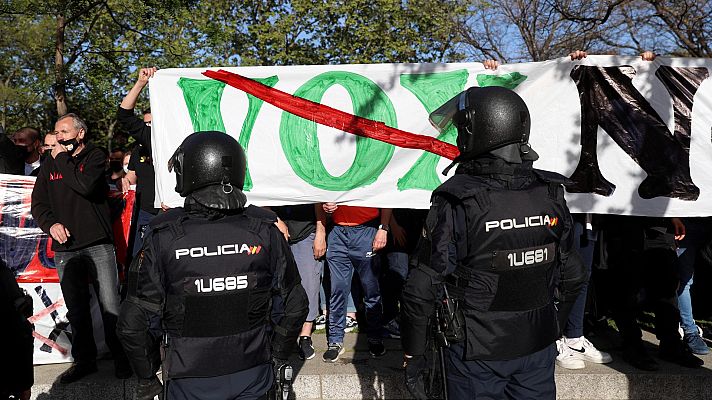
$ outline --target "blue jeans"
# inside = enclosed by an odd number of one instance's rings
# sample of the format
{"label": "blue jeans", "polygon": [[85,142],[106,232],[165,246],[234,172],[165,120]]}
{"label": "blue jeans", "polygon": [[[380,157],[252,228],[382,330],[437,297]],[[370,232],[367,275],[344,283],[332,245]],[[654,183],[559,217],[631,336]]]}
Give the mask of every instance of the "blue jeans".
{"label": "blue jeans", "polygon": [[696,218],[687,218],[683,220],[686,228],[686,234],[684,239],[678,243],[677,256],[678,254],[678,271],[680,279],[680,284],[678,290],[678,305],[680,313],[680,324],[685,334],[697,334],[697,328],[694,320],[691,300],[690,289],[693,283],[694,271],[697,253],[700,247],[704,244],[710,232],[708,225],[708,221]]}
{"label": "blue jeans", "polygon": [[309,311],[305,321],[313,321],[318,315],[319,311],[318,307],[320,286],[321,286],[321,276],[323,269],[323,259],[317,260],[314,259],[313,246],[315,236],[314,232],[304,239],[296,243],[291,244],[290,247],[297,265],[301,279],[301,283],[306,292],[309,304]]}
{"label": "blue jeans", "polygon": [[[587,270],[588,277],[590,277],[594,254],[595,245],[597,240],[598,230],[585,230],[584,224],[580,222],[574,222],[574,244],[582,259]],[[586,280],[572,308],[563,331],[564,336],[568,338],[577,338],[583,336],[583,325],[589,279]]]}
{"label": "blue jeans", "polygon": [[62,291],[68,311],[67,316],[72,328],[72,356],[77,363],[87,363],[95,361],[97,353],[96,345],[94,340],[90,304],[90,296],[87,278],[91,276],[101,311],[106,343],[115,358],[125,358],[124,354],[115,332],[116,324],[120,308],[119,285],[114,246],[110,244],[100,244],[73,251],[56,252],[54,257]]}
{"label": "blue jeans", "polygon": [[382,316],[382,306],[379,282],[379,266],[378,255],[372,251],[372,245],[377,229],[373,227],[362,225],[356,226],[335,226],[329,234],[328,239],[328,247],[326,256],[331,278],[331,292],[329,308],[329,326],[327,338],[329,343],[343,343],[346,312],[346,302],[351,289],[351,284],[354,270],[356,270],[362,286],[366,318],[368,325],[367,333],[369,338],[379,338]]}

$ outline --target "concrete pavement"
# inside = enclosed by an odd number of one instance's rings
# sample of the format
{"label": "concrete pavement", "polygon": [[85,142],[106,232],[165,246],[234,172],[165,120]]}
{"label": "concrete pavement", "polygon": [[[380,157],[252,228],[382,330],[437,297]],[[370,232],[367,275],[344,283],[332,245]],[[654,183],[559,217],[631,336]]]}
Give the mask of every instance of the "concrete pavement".
{"label": "concrete pavement", "polygon": [[[390,339],[384,341],[389,352],[381,359],[372,359],[369,354],[365,335],[347,334],[345,346],[348,351],[335,363],[324,363],[320,357],[326,349],[326,340],[324,334],[314,334],[314,341],[317,353],[315,358],[306,362],[299,361],[295,354],[292,360],[297,376],[294,386],[295,398],[308,400],[325,399],[405,399],[410,398],[403,384],[402,355],[399,341]],[[659,360],[661,367],[659,372],[643,372],[630,367],[620,359],[620,355],[605,338],[594,338],[594,342],[600,349],[611,351],[615,361],[606,365],[587,364],[587,368],[580,370],[567,370],[556,367],[557,399],[693,399],[712,400],[712,355],[704,356],[705,367],[698,369],[688,369]],[[102,399],[106,400],[132,399],[134,379],[118,380],[113,377],[113,363],[109,361],[100,361],[99,372],[77,383],[65,385],[56,382],[58,376],[67,368],[69,364],[60,364],[35,367],[35,383],[32,399],[48,400],[63,399]],[[652,335],[646,334],[645,338],[649,345],[652,355],[656,356],[657,342]]]}

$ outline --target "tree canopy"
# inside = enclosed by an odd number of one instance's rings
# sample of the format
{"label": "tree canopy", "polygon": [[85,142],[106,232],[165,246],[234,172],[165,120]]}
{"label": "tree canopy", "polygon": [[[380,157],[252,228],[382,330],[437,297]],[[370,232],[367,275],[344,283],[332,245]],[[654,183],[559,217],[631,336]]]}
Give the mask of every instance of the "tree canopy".
{"label": "tree canopy", "polygon": [[115,109],[136,78],[136,69],[143,66],[178,67],[371,63],[482,61],[490,57],[505,62],[539,61],[567,55],[571,50],[582,49],[597,53],[634,54],[647,50],[677,56],[712,57],[712,0],[605,0],[592,2],[580,0],[248,0],[236,2],[223,0],[139,0],[131,2],[112,0],[11,0],[0,5],[0,123],[9,133],[28,125],[49,131],[58,115],[73,111],[87,119],[93,139],[106,146],[124,140],[114,121]]}

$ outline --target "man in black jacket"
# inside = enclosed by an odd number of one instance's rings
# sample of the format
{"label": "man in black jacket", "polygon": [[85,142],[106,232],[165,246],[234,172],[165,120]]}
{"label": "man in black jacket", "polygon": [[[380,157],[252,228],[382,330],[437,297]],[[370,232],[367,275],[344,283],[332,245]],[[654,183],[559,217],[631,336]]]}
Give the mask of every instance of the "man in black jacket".
{"label": "man in black jacket", "polygon": [[[566,179],[558,174],[532,169],[532,163],[539,157],[528,145],[530,118],[525,102],[514,92],[500,87],[469,88],[431,115],[431,122],[444,129],[452,121],[458,129],[459,166],[455,175],[433,192],[431,210],[426,222],[432,245],[430,263],[411,270],[403,292],[401,332],[405,356],[407,385],[416,398],[426,398],[422,377],[425,364],[426,331],[437,302],[446,288],[456,305],[455,316],[465,324],[462,328],[448,333],[453,342],[446,352],[447,387],[450,398],[459,399],[524,398],[555,399],[554,366],[556,351],[554,343],[560,334],[559,321],[564,321],[586,277],[584,266],[573,247],[572,220],[564,199],[562,184]],[[438,115],[447,117],[437,121]]]}
{"label": "man in black jacket", "polygon": [[136,184],[136,194],[137,214],[135,218],[131,256],[135,256],[141,247],[143,238],[146,232],[150,220],[157,215],[160,210],[154,206],[155,190],[155,172],[152,160],[151,131],[151,116],[150,109],[144,110],[142,121],[134,115],[134,109],[140,94],[157,69],[153,67],[139,69],[139,76],[135,84],[122,101],[117,111],[117,120],[122,129],[126,130],[130,136],[134,138],[138,144],[133,150],[126,179],[122,184],[128,191],[128,184]]}
{"label": "man in black jacket", "polygon": [[62,291],[68,310],[68,318],[72,327],[72,355],[75,363],[59,378],[62,383],[71,383],[97,370],[96,363],[97,350],[93,335],[87,278],[91,278],[101,307],[106,342],[114,357],[116,377],[123,379],[132,374],[115,332],[115,326],[119,311],[119,287],[109,208],[107,201],[108,186],[104,178],[106,158],[102,151],[86,141],[87,127],[83,120],[71,112],[59,118],[55,125],[58,143],[53,149],[38,177],[32,195],[32,215],[41,229],[53,238],[52,248]]}
{"label": "man in black jacket", "polygon": [[[163,377],[168,377],[169,399],[261,399],[274,383],[274,374],[285,366],[306,316],[308,301],[295,263],[284,236],[274,224],[276,217],[270,211],[271,219],[261,216],[267,211],[253,207],[245,208],[246,198],[242,191],[246,169],[246,156],[237,141],[224,132],[196,132],[187,137],[172,157],[169,166],[176,171],[176,191],[185,197],[185,207],[172,209],[153,219],[141,250],[131,265],[128,282],[128,294],[121,310],[118,331],[138,379],[137,399],[151,399],[162,390],[156,376],[156,336],[150,328],[160,323],[165,334],[164,345]],[[274,295],[282,298],[283,316],[269,336],[271,300]]]}

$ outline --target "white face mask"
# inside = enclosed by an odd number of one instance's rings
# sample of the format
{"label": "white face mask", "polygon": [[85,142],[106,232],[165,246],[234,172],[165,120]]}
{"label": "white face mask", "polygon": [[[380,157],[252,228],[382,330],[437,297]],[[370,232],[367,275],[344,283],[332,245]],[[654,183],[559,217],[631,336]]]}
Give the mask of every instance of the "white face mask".
{"label": "white face mask", "polygon": [[126,173],[128,173],[129,169],[128,170],[128,165],[123,165],[123,171]]}

